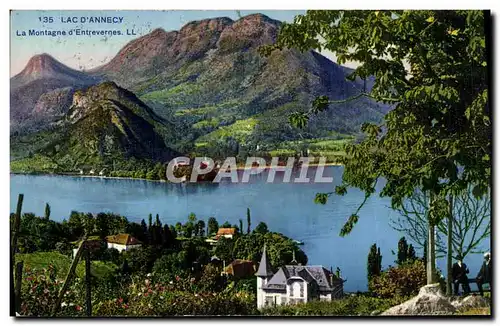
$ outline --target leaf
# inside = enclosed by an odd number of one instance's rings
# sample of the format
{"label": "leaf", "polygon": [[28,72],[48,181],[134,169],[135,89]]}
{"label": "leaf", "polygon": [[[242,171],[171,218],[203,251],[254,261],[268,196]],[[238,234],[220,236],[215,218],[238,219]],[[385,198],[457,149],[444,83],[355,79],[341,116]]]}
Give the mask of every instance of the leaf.
{"label": "leaf", "polygon": [[472,193],[476,199],[480,199],[487,191],[487,187],[484,185],[480,184],[478,185],[477,185],[473,188]]}
{"label": "leaf", "polygon": [[431,16],[425,20],[430,23],[431,23],[435,21],[435,18],[432,16]]}
{"label": "leaf", "polygon": [[344,237],[346,235],[350,234],[355,224],[358,222],[359,216],[355,214],[352,214],[342,228],[340,232],[340,236]]}
{"label": "leaf", "polygon": [[314,201],[316,204],[320,204],[325,205],[327,203],[328,197],[329,195],[326,193],[317,193],[315,198]]}
{"label": "leaf", "polygon": [[292,113],[289,118],[289,121],[291,125],[297,128],[303,129],[307,125],[309,118],[309,117],[306,113],[300,112],[294,112],[296,113]]}
{"label": "leaf", "polygon": [[320,96],[316,98],[315,98],[312,104],[312,111],[316,114],[323,111],[327,109],[329,104],[329,98],[326,96]]}
{"label": "leaf", "polygon": [[342,185],[338,186],[336,186],[335,191],[336,194],[339,195],[343,196],[344,195],[347,193],[347,189],[346,186]]}

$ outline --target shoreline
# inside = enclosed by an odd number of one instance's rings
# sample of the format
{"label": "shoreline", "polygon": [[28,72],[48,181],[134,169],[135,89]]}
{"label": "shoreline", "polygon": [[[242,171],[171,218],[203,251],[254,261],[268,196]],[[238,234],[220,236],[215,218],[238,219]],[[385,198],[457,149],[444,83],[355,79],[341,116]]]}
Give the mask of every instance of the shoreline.
{"label": "shoreline", "polygon": [[[84,175],[69,173],[49,173],[43,172],[45,173],[33,172],[14,172],[10,171],[10,175],[29,175],[52,176],[64,176],[69,177],[92,178],[106,179],[129,180],[141,180],[145,181],[154,182],[168,183],[168,180],[156,180],[143,178],[127,177],[114,177],[110,176],[88,175]],[[243,171],[250,170],[256,167],[250,167],[240,166],[235,169],[238,171]],[[321,166],[327,167],[332,166],[344,166],[339,163],[326,163]],[[316,168],[320,165],[317,163],[308,164],[308,167]],[[271,166],[266,166],[263,170],[271,169]],[[293,167],[299,169],[301,167]],[[190,182],[182,182],[185,183],[192,183]],[[278,166],[282,168],[285,166]]]}

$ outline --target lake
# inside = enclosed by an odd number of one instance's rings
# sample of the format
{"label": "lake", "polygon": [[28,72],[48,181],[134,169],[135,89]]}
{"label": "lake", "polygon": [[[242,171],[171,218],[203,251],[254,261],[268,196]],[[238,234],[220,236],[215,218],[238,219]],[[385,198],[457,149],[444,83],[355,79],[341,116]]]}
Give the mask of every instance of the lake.
{"label": "lake", "polygon": [[[32,212],[43,217],[45,202],[51,204],[51,218],[59,221],[68,217],[72,210],[95,213],[108,211],[126,216],[129,220],[139,222],[144,218],[147,222],[148,213],[159,214],[162,223],[174,224],[178,221],[185,222],[192,211],[198,218],[206,220],[214,215],[221,225],[226,220],[234,224],[239,225],[239,219],[243,219],[246,229],[246,208],[251,208],[252,228],[262,221],[266,223],[271,231],[279,232],[293,239],[304,241],[302,248],[308,256],[310,265],[322,265],[329,269],[339,267],[343,278],[348,280],[344,285],[345,291],[363,291],[367,289],[366,270],[367,255],[370,247],[374,242],[381,247],[383,268],[395,264],[398,240],[404,235],[391,228],[388,221],[397,218],[398,213],[389,208],[390,203],[388,199],[375,196],[369,199],[359,214],[359,221],[349,236],[340,237],[339,232],[346,219],[354,212],[363,199],[363,193],[356,189],[350,189],[345,196],[332,196],[326,205],[314,204],[315,193],[332,191],[341,181],[343,166],[326,167],[324,175],[333,177],[333,183],[290,183],[276,182],[282,179],[283,173],[277,173],[274,183],[267,183],[267,172],[252,176],[249,183],[232,183],[228,181],[217,184],[175,184],[151,181],[59,176],[11,175],[11,212],[15,211],[18,193],[24,193],[23,212]],[[476,276],[482,261],[482,254],[469,254],[464,261],[469,265],[471,279]],[[438,265],[445,275],[446,261],[438,258]],[[313,180],[315,171],[311,167],[308,174]],[[487,251],[490,247],[488,241],[484,246]],[[418,256],[423,253],[417,249]]]}

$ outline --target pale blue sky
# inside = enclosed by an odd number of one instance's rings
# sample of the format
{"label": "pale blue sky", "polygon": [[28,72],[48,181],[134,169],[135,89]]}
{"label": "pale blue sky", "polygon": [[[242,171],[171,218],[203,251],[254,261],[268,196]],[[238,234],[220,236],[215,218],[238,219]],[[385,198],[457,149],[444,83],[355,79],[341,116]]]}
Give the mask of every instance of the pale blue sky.
{"label": "pale blue sky", "polygon": [[[21,71],[31,56],[42,53],[47,53],[69,66],[76,69],[88,69],[107,63],[128,41],[148,33],[156,28],[162,28],[167,31],[177,30],[190,21],[224,16],[235,20],[239,19],[237,11],[204,11],[198,10],[166,11],[30,11],[15,10],[11,12],[11,77]],[[26,31],[30,29],[68,30],[73,28],[83,28],[91,30],[118,29],[125,33],[126,29],[134,29],[137,35],[133,36],[122,35],[105,37],[99,36],[61,36],[57,37],[47,36],[17,36],[17,31]],[[122,24],[110,24],[100,23],[96,24],[66,23],[61,23],[61,17],[75,17],[105,16],[115,16],[124,18]],[[258,12],[262,13],[274,19],[282,21],[292,21],[295,15],[305,12],[284,10],[264,11],[239,11],[242,16]],[[46,23],[40,22],[40,17],[53,17],[55,23]]]}

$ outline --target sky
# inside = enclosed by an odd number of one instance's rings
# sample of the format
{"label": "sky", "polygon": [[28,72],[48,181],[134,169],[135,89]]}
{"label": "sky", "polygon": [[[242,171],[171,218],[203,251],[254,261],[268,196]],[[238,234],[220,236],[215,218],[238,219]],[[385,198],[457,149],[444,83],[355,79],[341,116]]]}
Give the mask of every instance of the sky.
{"label": "sky", "polygon": [[[128,42],[157,28],[162,28],[167,31],[178,30],[190,21],[224,16],[236,20],[241,16],[247,15],[259,12],[277,20],[291,22],[296,15],[306,12],[301,10],[293,11],[288,10],[262,11],[219,11],[213,10],[149,11],[35,11],[13,10],[11,14],[11,46],[10,50],[11,66],[11,76],[20,72],[33,55],[47,53],[72,68],[81,70],[94,68],[108,62]],[[19,36],[24,31],[35,30],[68,31],[75,28],[82,28],[92,30],[120,30],[125,34],[127,29],[135,31],[136,35],[90,36],[25,36]],[[123,17],[122,23],[81,23],[81,18],[97,17]],[[69,17],[75,17],[80,21],[76,23],[67,22]],[[48,21],[49,17],[53,19],[52,23]]]}

